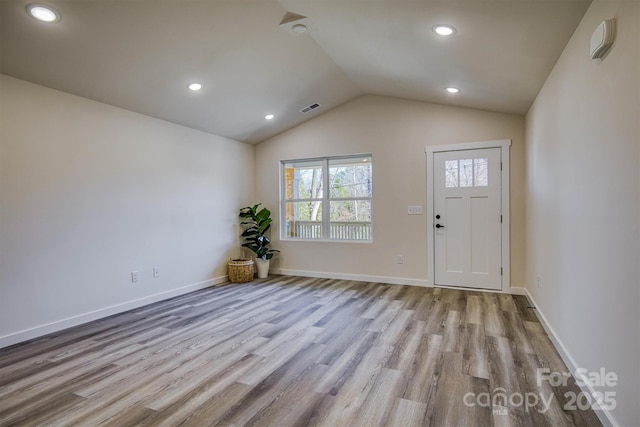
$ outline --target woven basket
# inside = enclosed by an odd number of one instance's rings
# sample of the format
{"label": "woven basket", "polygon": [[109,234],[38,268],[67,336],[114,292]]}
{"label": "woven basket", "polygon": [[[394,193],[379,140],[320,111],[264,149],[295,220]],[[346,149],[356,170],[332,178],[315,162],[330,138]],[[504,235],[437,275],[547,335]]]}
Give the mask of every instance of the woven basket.
{"label": "woven basket", "polygon": [[231,259],[228,264],[228,272],[229,280],[233,283],[245,283],[253,280],[254,274],[254,261],[250,258],[241,258],[239,259]]}

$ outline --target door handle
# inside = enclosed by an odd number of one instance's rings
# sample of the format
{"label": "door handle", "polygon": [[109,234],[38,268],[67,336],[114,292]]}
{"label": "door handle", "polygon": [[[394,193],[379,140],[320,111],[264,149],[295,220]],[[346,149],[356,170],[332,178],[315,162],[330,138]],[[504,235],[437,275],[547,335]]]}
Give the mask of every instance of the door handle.
{"label": "door handle", "polygon": [[435,227],[439,229],[441,228],[445,228],[445,227],[439,224],[436,224]]}

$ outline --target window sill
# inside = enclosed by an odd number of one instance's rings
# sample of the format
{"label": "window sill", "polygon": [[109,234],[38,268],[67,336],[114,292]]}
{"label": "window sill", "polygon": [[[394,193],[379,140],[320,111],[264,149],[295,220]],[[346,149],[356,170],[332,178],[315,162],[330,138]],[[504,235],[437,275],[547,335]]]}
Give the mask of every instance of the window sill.
{"label": "window sill", "polygon": [[285,242],[307,242],[330,243],[356,243],[360,244],[373,243],[373,239],[369,240],[350,240],[328,239],[314,239],[292,238],[280,238],[280,241]]}

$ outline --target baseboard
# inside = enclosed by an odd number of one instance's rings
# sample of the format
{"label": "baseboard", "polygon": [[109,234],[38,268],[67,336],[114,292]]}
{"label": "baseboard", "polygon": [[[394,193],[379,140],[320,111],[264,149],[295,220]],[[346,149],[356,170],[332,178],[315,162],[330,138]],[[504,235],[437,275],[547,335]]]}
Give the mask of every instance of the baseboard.
{"label": "baseboard", "polygon": [[405,285],[412,285],[424,287],[433,287],[428,280],[405,278],[401,278],[378,276],[374,276],[351,274],[340,273],[322,272],[286,269],[271,269],[270,273],[288,276],[295,276],[332,279],[347,280],[368,282]]}
{"label": "baseboard", "polygon": [[[574,359],[551,325],[550,325],[539,306],[526,288],[525,289],[526,296],[534,307],[536,307],[536,314],[541,324],[549,336],[555,347],[558,351],[563,361],[564,361],[571,373],[573,375],[580,366],[576,363]],[[599,409],[601,410],[594,411],[604,426],[617,426],[619,425],[609,410],[605,409]],[[580,387],[583,393],[593,396],[596,390],[589,384],[585,383]]]}
{"label": "baseboard", "polygon": [[527,291],[525,287],[514,287],[512,286],[509,291],[510,294],[515,295],[527,295]]}
{"label": "baseboard", "polygon": [[126,302],[90,312],[74,316],[7,335],[0,337],[0,348],[6,347],[12,345],[43,336],[48,334],[96,320],[153,303],[181,295],[228,281],[228,275],[219,277],[200,282]]}

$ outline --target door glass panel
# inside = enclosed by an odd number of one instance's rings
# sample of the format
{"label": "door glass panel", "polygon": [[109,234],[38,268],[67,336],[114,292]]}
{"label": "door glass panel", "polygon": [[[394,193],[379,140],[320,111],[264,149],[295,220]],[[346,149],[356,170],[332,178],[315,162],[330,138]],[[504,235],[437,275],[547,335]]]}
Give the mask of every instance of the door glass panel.
{"label": "door glass panel", "polygon": [[445,175],[446,173],[445,182],[445,186],[448,188],[454,187],[458,187],[458,160],[447,160],[445,163]]}
{"label": "door glass panel", "polygon": [[473,159],[463,159],[459,161],[460,187],[473,187]]}
{"label": "door glass panel", "polygon": [[488,158],[477,158],[473,159],[449,160],[445,161],[445,185],[447,188],[458,187],[484,187],[488,186]]}
{"label": "door glass panel", "polygon": [[488,186],[488,158],[478,158],[474,160],[474,186],[477,187]]}

